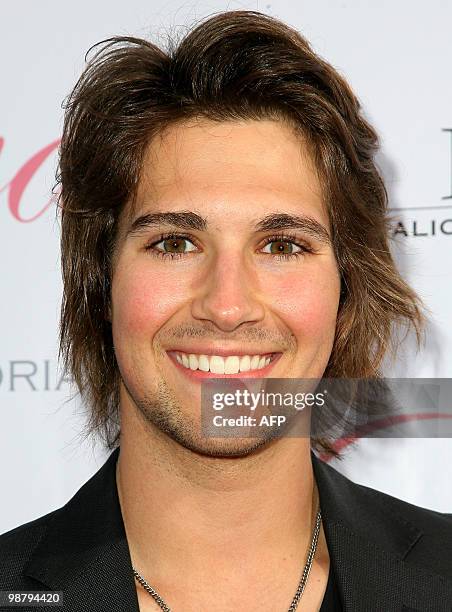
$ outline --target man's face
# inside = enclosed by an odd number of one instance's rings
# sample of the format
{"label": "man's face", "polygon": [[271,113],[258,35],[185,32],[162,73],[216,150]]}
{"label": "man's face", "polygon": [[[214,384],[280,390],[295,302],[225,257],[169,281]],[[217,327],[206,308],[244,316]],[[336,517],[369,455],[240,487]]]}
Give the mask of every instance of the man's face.
{"label": "man's face", "polygon": [[[200,429],[200,387],[205,377],[321,378],[326,368],[333,344],[340,291],[340,278],[329,234],[328,216],[323,203],[319,181],[303,140],[284,123],[271,120],[215,123],[205,119],[171,126],[149,144],[135,209],[127,208],[122,215],[114,262],[111,318],[116,356],[121,375],[121,410],[138,410],[151,428],[156,427],[186,448],[206,454],[244,455],[266,442],[250,438],[203,438]],[[172,218],[162,217],[156,226],[148,215],[175,213]],[[302,223],[296,227],[290,217],[298,217]]]}

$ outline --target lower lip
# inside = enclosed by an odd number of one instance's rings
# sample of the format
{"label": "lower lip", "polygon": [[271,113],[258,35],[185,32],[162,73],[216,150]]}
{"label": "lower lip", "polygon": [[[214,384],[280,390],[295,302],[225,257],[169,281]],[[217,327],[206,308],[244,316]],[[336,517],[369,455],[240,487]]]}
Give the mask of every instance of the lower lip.
{"label": "lower lip", "polygon": [[271,354],[273,357],[269,364],[263,368],[258,370],[252,370],[244,372],[240,372],[233,374],[217,374],[210,372],[205,372],[201,370],[192,370],[185,367],[176,360],[176,351],[167,351],[168,355],[177,368],[181,370],[185,375],[191,379],[227,378],[262,378],[267,377],[274,365],[279,359],[281,357],[282,353]]}

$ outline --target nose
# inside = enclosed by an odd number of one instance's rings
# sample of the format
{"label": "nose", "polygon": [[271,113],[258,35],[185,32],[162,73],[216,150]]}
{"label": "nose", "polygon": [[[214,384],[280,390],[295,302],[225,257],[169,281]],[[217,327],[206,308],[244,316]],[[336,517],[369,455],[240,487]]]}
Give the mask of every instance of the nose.
{"label": "nose", "polygon": [[228,255],[221,253],[211,265],[202,279],[200,289],[193,301],[191,307],[192,316],[197,320],[210,321],[222,331],[232,331],[244,323],[255,323],[263,320],[265,313],[264,307],[258,295],[258,284],[256,274],[239,255],[231,256],[230,250]]}

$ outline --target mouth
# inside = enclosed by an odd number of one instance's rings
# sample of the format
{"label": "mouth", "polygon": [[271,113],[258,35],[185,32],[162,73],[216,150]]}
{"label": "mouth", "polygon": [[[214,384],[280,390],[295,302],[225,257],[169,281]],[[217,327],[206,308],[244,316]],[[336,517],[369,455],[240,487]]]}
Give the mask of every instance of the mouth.
{"label": "mouth", "polygon": [[282,353],[279,352],[273,353],[242,355],[229,355],[225,356],[190,353],[176,350],[171,350],[166,352],[173,363],[183,372],[191,378],[228,378],[232,377],[247,378],[262,378],[267,376],[277,360],[281,357]]}

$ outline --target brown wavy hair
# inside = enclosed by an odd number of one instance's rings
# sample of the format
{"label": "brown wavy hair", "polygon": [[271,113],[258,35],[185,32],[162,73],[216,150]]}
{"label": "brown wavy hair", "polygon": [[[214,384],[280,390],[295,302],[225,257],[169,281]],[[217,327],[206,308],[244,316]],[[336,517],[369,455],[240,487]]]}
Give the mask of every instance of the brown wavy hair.
{"label": "brown wavy hair", "polygon": [[[111,326],[105,315],[109,311],[112,264],[119,215],[127,203],[134,201],[145,152],[152,138],[172,123],[198,117],[219,121],[274,119],[288,121],[308,142],[321,180],[342,284],[334,344],[324,376],[335,378],[379,378],[383,356],[396,353],[395,327],[414,328],[419,346],[425,320],[420,299],[400,276],[389,250],[390,221],[385,186],[373,159],[379,143],[375,131],[362,114],[360,104],[343,77],[312,50],[308,42],[297,31],[273,17],[253,11],[233,11],[216,14],[196,24],[179,42],[170,36],[165,51],[146,39],[120,36],[102,41],[89,50],[86,68],[66,101],[57,183],[60,189],[62,275],[64,288],[60,324],[60,355],[66,372],[72,377],[90,414],[86,433],[99,433],[110,450],[119,443],[119,374],[114,351]],[[312,448],[336,454],[330,440],[324,438],[312,438]]]}

